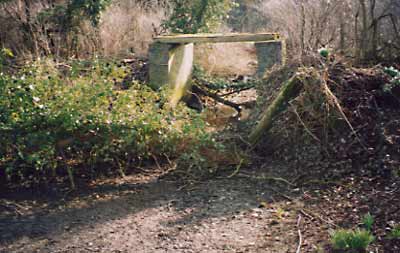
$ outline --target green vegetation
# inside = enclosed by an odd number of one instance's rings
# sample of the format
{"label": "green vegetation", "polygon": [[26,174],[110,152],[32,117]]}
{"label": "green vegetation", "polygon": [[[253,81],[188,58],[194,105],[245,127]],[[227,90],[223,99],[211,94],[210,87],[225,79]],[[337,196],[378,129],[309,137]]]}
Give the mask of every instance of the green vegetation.
{"label": "green vegetation", "polygon": [[367,231],[371,231],[372,229],[372,227],[374,223],[374,217],[369,213],[368,213],[363,217],[362,222],[365,227],[365,228]]}
{"label": "green vegetation", "polygon": [[173,6],[173,10],[172,14],[167,21],[164,22],[163,26],[167,29],[174,33],[189,33],[210,32],[215,30],[220,24],[222,20],[228,17],[228,13],[232,7],[236,6],[235,1],[229,0],[174,0],[170,2]]}
{"label": "green vegetation", "polygon": [[328,58],[329,54],[329,49],[325,48],[322,48],[318,50],[319,53],[322,57],[327,58]]}
{"label": "green vegetation", "polygon": [[7,59],[14,57],[14,55],[11,50],[10,50],[6,48],[2,48],[0,51],[0,72],[2,72],[5,64],[6,64]]}
{"label": "green vegetation", "polygon": [[45,9],[38,14],[37,19],[38,23],[47,24],[51,24],[60,28],[66,31],[79,26],[81,21],[85,19],[89,20],[93,26],[98,26],[100,21],[101,13],[111,4],[111,0],[102,0],[92,1],[78,0],[74,0],[65,5],[64,4],[54,5],[49,8]]}
{"label": "green vegetation", "polygon": [[400,225],[398,225],[394,227],[390,232],[388,236],[389,239],[400,239]]}
{"label": "green vegetation", "polygon": [[370,231],[357,229],[356,231],[350,230],[341,229],[334,232],[331,237],[331,244],[335,250],[341,250],[347,252],[360,252],[365,251],[370,244],[375,240],[374,236],[372,235]]}
{"label": "green vegetation", "polygon": [[127,74],[125,68],[98,60],[90,61],[77,61],[58,66],[52,60],[32,63],[14,75],[2,74],[0,78],[0,136],[2,143],[0,150],[0,175],[5,174],[12,180],[25,179],[33,177],[44,180],[50,176],[63,175],[67,172],[71,175],[75,173],[92,174],[102,170],[116,170],[122,173],[132,164],[156,157],[176,157],[184,156],[189,144],[193,150],[198,150],[200,146],[212,145],[211,136],[204,131],[204,124],[197,114],[182,106],[173,111],[162,106],[166,100],[165,92],[156,93],[146,86],[133,82],[129,90],[119,90],[118,85]]}
{"label": "green vegetation", "polygon": [[[206,166],[208,160],[202,157],[203,149],[212,147],[221,148],[215,144],[210,134],[205,132],[205,124],[198,114],[181,105],[173,111],[163,106],[167,95],[166,91],[154,92],[145,85],[134,82],[127,85],[125,78],[129,72],[122,66],[97,59],[80,60],[58,63],[63,56],[79,55],[80,47],[80,37],[85,21],[89,21],[94,30],[99,28],[101,15],[112,2],[108,0],[92,1],[73,0],[65,3],[44,5],[37,13],[31,13],[32,6],[29,1],[24,2],[26,19],[17,19],[22,27],[35,27],[28,30],[22,30],[26,41],[34,41],[38,35],[32,30],[42,31],[46,35],[47,45],[53,45],[56,32],[59,40],[65,42],[62,48],[53,48],[36,43],[27,43],[27,49],[39,60],[44,54],[51,57],[29,63],[21,69],[12,68],[12,73],[4,70],[9,58],[14,56],[11,50],[5,49],[0,50],[0,71],[5,72],[0,75],[0,136],[2,143],[0,150],[0,177],[15,181],[24,181],[28,179],[43,181],[60,176],[68,175],[74,187],[74,175],[91,175],[104,171],[116,171],[123,175],[128,167],[148,159],[176,158],[189,168],[194,167]],[[173,13],[163,25],[173,32],[208,32],[216,28],[226,16],[235,3],[229,0],[200,0],[196,1],[174,0],[170,5]],[[14,1],[2,1],[2,7],[13,6]],[[58,60],[51,60],[53,53]],[[122,91],[121,86],[131,88]]]}
{"label": "green vegetation", "polygon": [[383,90],[386,92],[392,92],[395,87],[399,87],[400,85],[400,71],[397,69],[393,67],[388,67],[390,68],[384,68],[384,72],[390,76],[391,76],[391,78],[390,82],[384,85]]}
{"label": "green vegetation", "polygon": [[331,244],[335,250],[342,250],[346,252],[364,252],[368,247],[375,239],[371,232],[374,221],[373,216],[369,213],[362,218],[362,223],[366,229],[358,229],[354,230],[340,229],[332,233],[331,238]]}

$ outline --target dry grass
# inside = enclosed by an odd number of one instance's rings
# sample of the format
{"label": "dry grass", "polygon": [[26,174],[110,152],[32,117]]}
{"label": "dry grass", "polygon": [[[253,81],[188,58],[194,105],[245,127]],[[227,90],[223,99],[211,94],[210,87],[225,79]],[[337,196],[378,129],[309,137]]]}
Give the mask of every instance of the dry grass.
{"label": "dry grass", "polygon": [[102,23],[100,29],[100,39],[102,43],[104,56],[117,56],[124,57],[134,53],[139,56],[143,56],[147,54],[148,47],[152,40],[152,38],[155,33],[155,27],[159,27],[163,19],[165,18],[163,9],[145,10],[138,4],[128,0],[123,0],[109,8],[104,14],[102,18]]}
{"label": "dry grass", "polygon": [[220,43],[216,44],[206,44],[197,46],[195,52],[195,62],[201,66],[211,75],[221,76],[244,75],[252,75],[256,72],[257,64],[256,50],[253,43]]}

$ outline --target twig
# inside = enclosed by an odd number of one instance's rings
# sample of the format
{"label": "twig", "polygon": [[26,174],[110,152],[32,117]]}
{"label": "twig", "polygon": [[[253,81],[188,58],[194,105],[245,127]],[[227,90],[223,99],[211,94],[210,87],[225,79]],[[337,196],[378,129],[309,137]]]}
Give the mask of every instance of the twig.
{"label": "twig", "polygon": [[244,174],[242,173],[241,175],[245,177],[254,178],[252,179],[266,180],[282,182],[287,184],[291,186],[295,186],[294,184],[283,178],[279,177],[274,177],[258,176],[254,177],[250,175]]}
{"label": "twig", "polygon": [[254,149],[251,147],[251,143],[250,143],[243,138],[242,136],[238,135],[237,136],[239,139],[241,141],[248,146],[252,148],[250,149]]}
{"label": "twig", "polygon": [[301,209],[300,211],[299,209],[299,212],[311,220],[315,219],[313,216],[305,212],[303,212],[305,211]]}
{"label": "twig", "polygon": [[[315,219],[316,218],[323,222],[324,222],[336,228],[338,227],[337,225],[330,221],[326,220],[320,216],[316,214],[309,210],[305,209],[301,209],[300,211],[299,209],[299,212],[311,219]],[[306,210],[307,212],[304,211]]]}
{"label": "twig", "polygon": [[[22,212],[18,210],[18,208],[23,209],[25,209],[19,205],[15,203],[7,202],[5,200],[5,203],[0,203],[0,206],[2,206],[6,209],[12,212],[14,212],[18,215],[21,216],[23,216],[23,213]],[[10,206],[14,206],[14,208],[12,207]]]}
{"label": "twig", "polygon": [[319,142],[321,142],[321,140],[310,131],[312,130],[309,130],[309,129],[301,118],[296,109],[293,106],[294,110],[293,110],[298,119],[303,126],[306,132],[314,139]]}
{"label": "twig", "polygon": [[300,227],[302,218],[301,214],[299,214],[297,224],[298,232],[299,240],[297,249],[296,253],[300,253],[301,252],[301,248],[303,241],[302,235]]}
{"label": "twig", "polygon": [[242,159],[241,159],[235,170],[232,174],[227,177],[227,178],[231,178],[235,176],[235,175],[239,173],[240,170],[244,160]]}
{"label": "twig", "polygon": [[236,90],[226,93],[221,95],[221,97],[225,97],[233,94],[242,92],[243,91],[249,90],[255,87],[256,86],[252,85],[247,87],[246,87]]}
{"label": "twig", "polygon": [[[366,147],[355,130],[353,126],[348,118],[344,112],[343,109],[340,104],[339,100],[330,89],[327,83],[327,77],[326,77],[324,78],[323,79],[323,87],[326,95],[331,98],[333,103],[337,108],[339,112],[342,116],[343,118],[346,122],[350,129],[353,133],[360,144],[366,151],[367,149]],[[324,74],[327,75],[327,73]]]}
{"label": "twig", "polygon": [[294,199],[290,197],[285,194],[284,194],[281,192],[280,192],[277,190],[271,187],[268,187],[268,189],[269,189],[276,193],[280,195],[284,198],[291,202],[294,202]]}
{"label": "twig", "polygon": [[162,171],[162,169],[158,161],[157,157],[153,154],[151,155],[156,164],[157,168],[161,171]]}
{"label": "twig", "polygon": [[232,102],[224,99],[216,94],[205,90],[196,85],[193,85],[192,90],[194,93],[198,93],[205,96],[209,97],[220,103],[224,104],[233,108],[239,113],[241,112],[241,105]]}

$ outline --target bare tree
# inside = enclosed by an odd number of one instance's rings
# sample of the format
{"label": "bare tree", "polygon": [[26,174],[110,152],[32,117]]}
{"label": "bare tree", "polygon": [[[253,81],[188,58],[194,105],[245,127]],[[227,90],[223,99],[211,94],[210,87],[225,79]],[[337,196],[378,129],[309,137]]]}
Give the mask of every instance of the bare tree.
{"label": "bare tree", "polygon": [[319,47],[326,46],[348,56],[353,56],[357,60],[361,62],[376,60],[383,57],[387,57],[387,50],[389,47],[394,57],[398,56],[399,52],[398,48],[399,42],[399,8],[400,2],[396,0],[382,0],[378,1],[374,0],[318,0],[276,0],[260,5],[264,13],[270,21],[268,26],[265,30],[279,31],[287,37],[289,46],[293,54],[298,54],[300,57],[308,52],[315,52]]}

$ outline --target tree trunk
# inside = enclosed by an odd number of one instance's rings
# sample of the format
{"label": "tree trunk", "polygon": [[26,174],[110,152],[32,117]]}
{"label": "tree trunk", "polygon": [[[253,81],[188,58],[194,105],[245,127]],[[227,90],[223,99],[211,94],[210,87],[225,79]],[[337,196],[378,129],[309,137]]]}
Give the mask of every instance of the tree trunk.
{"label": "tree trunk", "polygon": [[359,0],[361,12],[361,20],[362,24],[360,38],[360,52],[359,59],[357,59],[361,61],[365,60],[367,54],[368,42],[368,28],[367,5],[365,0]]}
{"label": "tree trunk", "polygon": [[304,3],[302,0],[300,4],[301,12],[301,29],[300,34],[301,52],[301,56],[303,57],[305,53],[305,33],[306,25],[305,8]]}
{"label": "tree trunk", "polygon": [[33,50],[35,57],[38,57],[39,55],[39,50],[38,39],[36,34],[33,28],[33,23],[30,11],[31,11],[32,7],[31,5],[31,1],[27,0],[25,0],[23,1],[24,5],[24,13],[25,11],[26,24],[24,24],[25,28],[26,36],[27,41],[31,40],[33,44]]}
{"label": "tree trunk", "polygon": [[370,44],[371,42],[370,51],[371,55],[371,59],[376,60],[377,58],[377,54],[378,36],[379,20],[375,18],[375,14],[376,0],[370,0],[370,17],[372,21],[372,30],[373,28]]}
{"label": "tree trunk", "polygon": [[393,27],[395,37],[397,40],[399,44],[400,42],[400,33],[397,25],[397,21],[393,15],[390,15],[391,22]]}
{"label": "tree trunk", "polygon": [[359,10],[358,10],[355,16],[354,23],[354,35],[355,43],[354,47],[355,57],[357,60],[361,58],[360,40],[359,29],[358,21],[359,17]]}
{"label": "tree trunk", "polygon": [[345,7],[346,8],[344,3],[342,3],[339,9],[339,21],[340,25],[339,30],[339,49],[340,53],[344,54],[345,52],[345,45],[346,27],[346,21],[345,17],[346,13]]}

